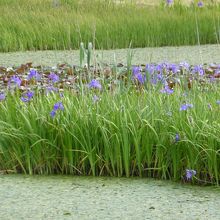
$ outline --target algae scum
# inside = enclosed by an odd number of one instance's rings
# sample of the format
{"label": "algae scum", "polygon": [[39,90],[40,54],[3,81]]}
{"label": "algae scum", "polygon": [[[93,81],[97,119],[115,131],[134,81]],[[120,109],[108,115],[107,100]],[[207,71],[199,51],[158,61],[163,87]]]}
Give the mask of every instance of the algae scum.
{"label": "algae scum", "polygon": [[220,189],[216,188],[202,187],[178,184],[167,181],[163,181],[148,179],[132,178],[128,179],[124,178],[112,178],[65,176],[35,176],[13,175],[0,175],[0,207],[1,219],[7,220],[12,219],[71,219],[168,219],[220,219]]}
{"label": "algae scum", "polygon": [[[202,45],[200,46],[192,46],[170,47],[148,48],[141,48],[131,49],[132,57],[132,64],[134,65],[145,64],[150,62],[154,62],[156,63],[166,61],[177,63],[184,61],[194,64],[212,63],[214,62],[219,63],[220,57],[220,45]],[[40,65],[55,66],[59,63],[66,63],[70,64],[79,65],[79,50],[61,51],[57,51],[30,51],[22,52],[0,53],[0,66],[10,66],[23,64],[27,62],[33,62],[34,65]],[[114,57],[118,62],[126,64],[127,60],[128,49],[119,49],[115,50],[98,50],[95,52],[96,62],[103,62],[109,64],[114,63]]]}

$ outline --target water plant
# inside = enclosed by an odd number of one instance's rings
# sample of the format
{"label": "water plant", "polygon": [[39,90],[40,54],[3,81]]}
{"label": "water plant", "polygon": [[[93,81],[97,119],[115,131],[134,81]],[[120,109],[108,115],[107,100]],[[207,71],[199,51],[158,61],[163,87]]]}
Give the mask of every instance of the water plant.
{"label": "water plant", "polygon": [[[8,68],[0,68],[0,81],[2,90],[0,98],[0,170],[12,170],[17,173],[42,174],[106,175],[115,176],[144,176],[165,179],[180,180],[197,183],[219,184],[220,172],[220,139],[219,135],[220,125],[219,91],[220,93],[219,74],[220,64],[203,65],[198,68],[185,62],[178,64],[163,63],[155,64],[151,63],[144,66],[132,66],[132,73],[124,66],[117,72],[113,71],[107,74],[98,69],[70,66],[66,64],[58,65],[56,69],[47,67],[34,67],[29,64],[18,74],[19,67]],[[88,71],[93,72],[93,80],[87,77]],[[202,69],[204,74],[200,74]]]}

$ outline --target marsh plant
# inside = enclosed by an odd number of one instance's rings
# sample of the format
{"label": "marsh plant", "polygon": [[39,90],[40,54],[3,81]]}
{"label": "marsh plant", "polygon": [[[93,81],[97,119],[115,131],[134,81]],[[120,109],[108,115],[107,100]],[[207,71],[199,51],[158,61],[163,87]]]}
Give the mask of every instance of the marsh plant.
{"label": "marsh plant", "polygon": [[[0,121],[0,169],[9,172],[32,174],[64,174],[85,175],[136,176],[189,181],[200,183],[206,183],[219,184],[220,172],[220,95],[220,65],[214,64],[192,66],[185,62],[178,64],[167,63],[151,64],[144,66],[132,66],[131,74],[125,66],[119,71],[106,72],[105,69],[93,71],[92,66],[88,70],[83,67],[73,67],[66,65],[58,65],[56,69],[33,67],[29,64],[12,68],[1,68]],[[94,72],[92,80],[87,77],[88,71]]]}

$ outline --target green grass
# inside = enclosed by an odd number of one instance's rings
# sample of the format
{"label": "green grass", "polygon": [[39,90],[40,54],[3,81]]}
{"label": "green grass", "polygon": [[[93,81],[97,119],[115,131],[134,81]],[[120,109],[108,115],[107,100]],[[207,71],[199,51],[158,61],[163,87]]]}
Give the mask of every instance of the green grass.
{"label": "green grass", "polygon": [[[168,95],[159,93],[160,88],[153,87],[149,90],[131,88],[127,89],[122,85],[113,91],[89,91],[86,87],[78,95],[65,91],[62,101],[66,110],[58,111],[54,120],[49,116],[55,102],[61,99],[59,95],[53,94],[46,96],[38,94],[29,104],[22,103],[18,96],[8,94],[6,101],[0,102],[0,170],[10,170],[30,174],[66,174],[89,175],[132,176],[144,176],[157,178],[178,180],[182,179],[187,168],[196,170],[198,179],[219,185],[220,173],[220,139],[219,135],[220,127],[220,107],[215,101],[219,99],[220,87],[214,84],[203,89],[194,84],[194,89],[190,90],[188,96],[184,96],[181,88],[176,87],[174,94]],[[185,102],[192,103],[194,107],[185,111],[179,111],[180,105]],[[97,103],[92,102],[94,93],[101,98]],[[175,134],[180,134],[180,141],[175,143]],[[211,104],[212,108],[208,108],[207,104]],[[172,115],[167,114],[172,111]]]}
{"label": "green grass", "polygon": [[207,44],[214,44],[219,42],[220,21],[219,12],[219,5],[207,6],[203,8],[182,6],[178,4],[171,8],[162,6],[158,7],[139,7],[132,4],[125,4],[117,5],[110,2],[112,1],[105,1],[73,0],[60,0],[60,6],[54,7],[51,0],[34,0],[30,1],[22,0],[0,0],[0,26],[1,30],[0,41],[0,51],[35,50],[58,49],[78,49],[80,42],[85,42],[94,41],[96,48],[110,49],[113,48],[127,48],[132,41],[132,47],[161,46]]}

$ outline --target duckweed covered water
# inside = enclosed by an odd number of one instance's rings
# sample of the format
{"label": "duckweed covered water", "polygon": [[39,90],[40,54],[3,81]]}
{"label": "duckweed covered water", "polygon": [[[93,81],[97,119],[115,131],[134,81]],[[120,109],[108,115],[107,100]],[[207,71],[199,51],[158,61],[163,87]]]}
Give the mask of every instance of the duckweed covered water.
{"label": "duckweed covered water", "polygon": [[[208,63],[219,62],[220,58],[220,45],[202,45],[200,46],[191,46],[171,47],[149,48],[140,48],[132,49],[131,52],[133,53],[132,64],[145,64],[150,62],[154,62],[156,63],[165,61],[177,63],[184,61],[186,61],[192,64],[199,64]],[[73,50],[71,51],[32,51],[22,52],[0,53],[0,66],[8,66],[19,65],[23,63],[29,62],[33,62],[34,65],[42,65],[53,66],[58,64],[56,63],[66,63],[75,65],[79,65],[80,60],[79,57],[79,50]],[[103,62],[109,64],[114,63],[114,55],[117,63],[127,64],[127,57],[128,49],[118,49],[116,50],[98,50],[94,52],[98,62]]]}
{"label": "duckweed covered water", "polygon": [[66,176],[36,176],[14,175],[0,175],[0,207],[1,219],[7,220],[12,219],[58,219],[128,219],[209,219],[211,220],[220,219],[220,189],[218,188],[193,186],[180,184],[167,181],[162,181],[149,179],[131,178],[110,178]]}

